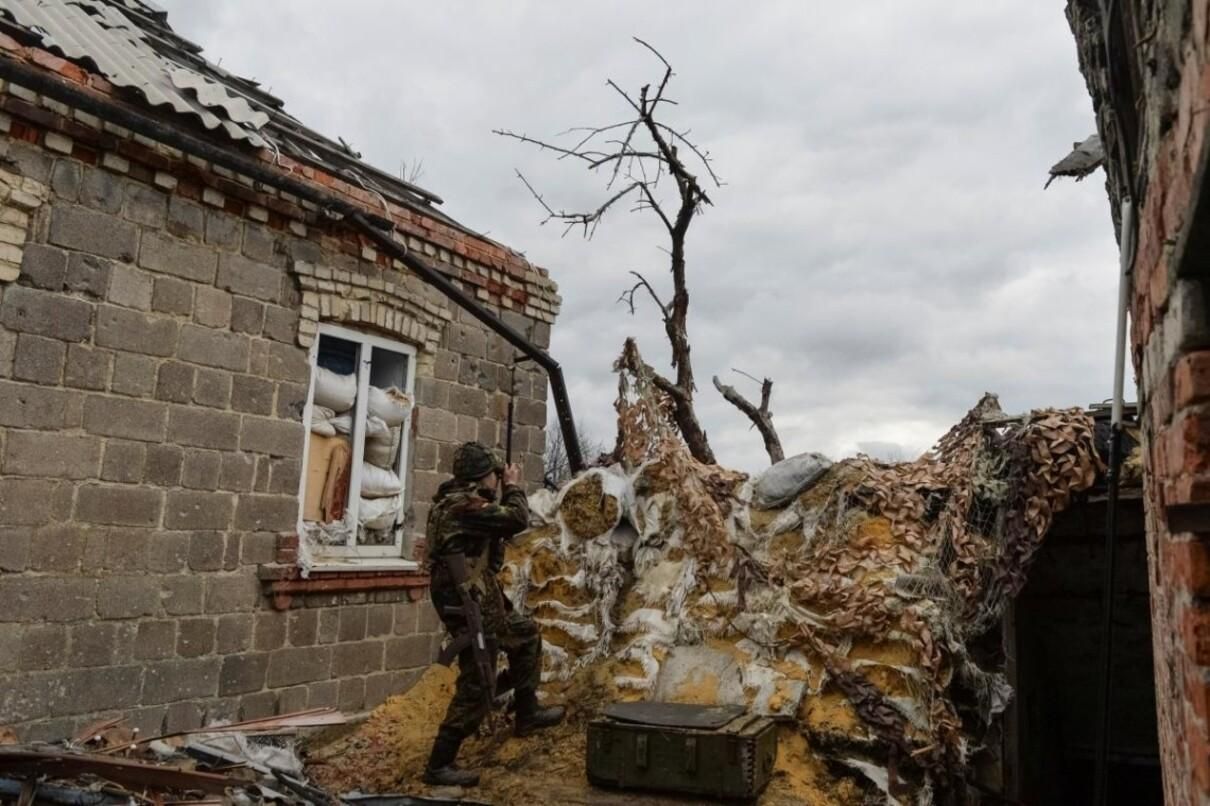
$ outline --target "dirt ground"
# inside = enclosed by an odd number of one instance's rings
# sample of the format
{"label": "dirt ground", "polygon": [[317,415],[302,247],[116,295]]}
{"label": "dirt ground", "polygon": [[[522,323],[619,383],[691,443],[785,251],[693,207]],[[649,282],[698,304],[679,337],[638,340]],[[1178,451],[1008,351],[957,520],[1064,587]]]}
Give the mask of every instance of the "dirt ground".
{"label": "dirt ground", "polygon": [[[432,741],[452,692],[456,671],[435,665],[406,693],[383,704],[363,722],[345,731],[316,736],[307,749],[308,774],[329,792],[396,792],[463,797],[500,806],[528,806],[535,803],[592,806],[643,804],[675,806],[701,802],[700,798],[669,798],[645,793],[621,792],[591,787],[585,776],[586,727],[602,703],[617,698],[608,666],[587,671],[564,684],[543,687],[549,702],[568,706],[568,720],[557,728],[523,739],[512,737],[510,720],[498,714],[496,728],[467,742],[459,756],[459,765],[481,771],[481,786],[461,793],[428,788],[419,781]],[[763,806],[855,806],[862,803],[862,791],[850,780],[832,778],[821,761],[813,756],[806,738],[789,727],[782,729],[774,780],[757,802]]]}

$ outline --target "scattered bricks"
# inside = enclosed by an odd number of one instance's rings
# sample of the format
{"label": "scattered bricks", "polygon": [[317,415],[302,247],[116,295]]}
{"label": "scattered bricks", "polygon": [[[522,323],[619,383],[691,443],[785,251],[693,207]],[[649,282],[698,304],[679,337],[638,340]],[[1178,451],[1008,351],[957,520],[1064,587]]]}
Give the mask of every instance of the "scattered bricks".
{"label": "scattered bricks", "polygon": [[178,445],[225,450],[233,450],[238,447],[240,436],[240,416],[236,414],[216,412],[175,406],[170,413],[168,420],[168,439]]}
{"label": "scattered bricks", "polygon": [[203,608],[204,582],[200,577],[186,575],[181,576],[161,577],[161,590],[160,597],[165,613],[169,615],[191,615],[201,613]]}
{"label": "scattered bricks", "polygon": [[340,710],[348,712],[359,712],[365,708],[365,681],[361,678],[347,678],[339,680],[338,705]]}
{"label": "scattered bricks", "polygon": [[253,646],[257,651],[266,651],[279,649],[285,645],[287,625],[287,613],[279,611],[266,611],[256,615],[255,620]]}
{"label": "scattered bricks", "polygon": [[252,456],[241,453],[225,453],[222,457],[219,485],[221,489],[236,492],[250,492],[252,488],[256,462]]}
{"label": "scattered bricks", "polygon": [[159,277],[154,280],[154,286],[152,300],[152,309],[158,312],[168,313],[185,316],[189,315],[193,309],[193,285],[188,282],[168,277]]}
{"label": "scattered bricks", "polygon": [[176,486],[179,482],[180,474],[183,458],[183,450],[176,445],[147,445],[146,461],[143,480],[149,484],[162,487]]}
{"label": "scattered bricks", "polygon": [[[104,619],[125,619],[156,614],[158,610],[161,597],[160,582],[158,578],[143,575],[137,576],[112,576],[100,580],[97,589],[96,607],[97,615]],[[142,630],[140,629],[140,645],[142,645]]]}
{"label": "scattered bricks", "polygon": [[67,663],[70,668],[87,668],[117,665],[128,661],[134,652],[137,629],[134,624],[127,622],[98,622],[75,625],[70,628]]}
{"label": "scattered bricks", "polygon": [[433,408],[427,408],[417,411],[418,429],[417,433],[421,437],[443,442],[454,442],[457,438],[457,415],[449,411]]}
{"label": "scattered bricks", "polygon": [[179,196],[174,195],[169,198],[168,209],[168,217],[166,229],[173,235],[178,237],[200,241],[204,239],[204,222],[205,212],[202,207]]}
{"label": "scattered bricks", "polygon": [[316,609],[303,609],[289,610],[288,617],[287,633],[290,646],[301,647],[314,645],[317,641],[318,633],[318,615]]}
{"label": "scattered bricks", "polygon": [[265,306],[261,303],[242,297],[233,297],[232,301],[231,320],[231,329],[235,332],[259,336],[264,328],[264,320]]}
{"label": "scattered bricks", "polygon": [[[0,528],[0,571],[11,572],[18,572],[23,571],[27,568],[33,529],[22,526],[21,528]],[[2,669],[4,653],[0,651],[0,669]]]}
{"label": "scattered bricks", "polygon": [[89,485],[78,488],[75,509],[75,517],[82,522],[106,525],[149,526],[158,525],[163,504],[163,494],[157,490],[127,486]]}
{"label": "scattered bricks", "polygon": [[388,639],[386,643],[385,668],[389,670],[416,668],[428,665],[432,661],[431,652],[432,643],[431,638],[428,634],[414,634],[401,637]]}
{"label": "scattered bricks", "polygon": [[271,303],[279,302],[282,276],[281,268],[255,262],[241,256],[224,254],[220,258],[216,283],[218,287],[240,295]]}
{"label": "scattered bricks", "polygon": [[54,245],[129,262],[133,260],[138,250],[138,231],[134,225],[117,220],[113,216],[78,206],[55,204],[52,209],[50,221],[49,240]]}
{"label": "scattered bricks", "polygon": [[206,583],[205,609],[207,613],[221,613],[246,612],[254,609],[259,599],[260,591],[259,582],[253,573],[244,572],[239,574],[227,575],[212,575],[207,578]]}
{"label": "scattered bricks", "polygon": [[194,325],[186,325],[182,330],[179,357],[187,361],[207,366],[242,372],[248,367],[249,340],[246,336],[212,330]]}
{"label": "scattered bricks", "polygon": [[38,529],[34,534],[30,542],[28,562],[30,570],[42,572],[75,572],[81,567],[81,560],[85,550],[85,534],[74,525],[57,525]]}
{"label": "scattered bricks", "polygon": [[176,654],[183,658],[195,658],[210,654],[214,650],[216,630],[216,623],[214,619],[206,618],[182,619],[178,625],[176,648]]}
{"label": "scattered bricks", "polygon": [[115,263],[110,268],[110,280],[106,297],[108,301],[120,306],[146,311],[151,310],[154,287],[153,278],[133,266]]}
{"label": "scattered bricks", "polygon": [[223,409],[227,408],[230,402],[232,390],[232,376],[228,373],[223,371],[204,369],[198,369],[193,394],[193,399],[197,404]]}
{"label": "scattered bricks", "polygon": [[239,694],[258,691],[264,688],[269,662],[269,654],[246,654],[244,655],[230,655],[223,658],[219,681],[218,695],[223,697]]}
{"label": "scattered bricks", "polygon": [[239,446],[242,451],[266,454],[279,457],[297,458],[301,456],[305,434],[301,423],[244,415],[240,430]]}
{"label": "scattered bricks", "polygon": [[308,647],[304,648],[287,648],[271,653],[267,678],[268,685],[275,688],[328,679],[330,675],[332,652],[331,647]]}
{"label": "scattered bricks", "polygon": [[65,282],[68,253],[64,251],[40,244],[29,244],[24,247],[21,265],[21,275],[25,280],[38,288],[53,291],[61,291]]}
{"label": "scattered bricks", "polygon": [[298,500],[295,496],[240,495],[236,514],[236,528],[247,531],[286,531],[295,527],[298,514]]}
{"label": "scattered bricks", "polygon": [[247,375],[235,375],[233,379],[231,402],[231,406],[234,410],[245,413],[267,415],[272,413],[275,387],[273,382],[258,377]]}
{"label": "scattered bricks", "polygon": [[84,341],[89,337],[93,306],[86,302],[55,293],[18,286],[9,286],[5,291],[0,308],[0,325],[12,330],[72,342]]}
{"label": "scattered bricks", "polygon": [[217,621],[216,640],[216,653],[221,654],[229,654],[246,651],[251,648],[253,629],[253,616],[249,614],[231,614],[219,617]]}
{"label": "scattered bricks", "polygon": [[110,390],[115,393],[137,397],[150,397],[155,388],[157,368],[155,359],[145,356],[123,352],[116,355]]}
{"label": "scattered bricks", "polygon": [[94,478],[97,474],[100,461],[101,441],[93,437],[13,430],[9,434],[4,449],[2,471],[7,475],[76,479]]}
{"label": "scattered bricks", "polygon": [[121,210],[123,202],[122,183],[120,179],[107,171],[90,168],[85,168],[83,181],[80,186],[79,193],[79,199],[82,204],[94,208],[110,215],[117,215]]}
{"label": "scattered bricks", "polygon": [[188,561],[190,537],[187,533],[164,531],[157,531],[149,540],[148,544],[147,565],[148,570],[154,573],[177,573],[185,570]]}
{"label": "scattered bricks", "polygon": [[263,329],[264,335],[272,340],[288,344],[294,343],[297,337],[299,318],[298,311],[275,306],[266,306]]}
{"label": "scattered bricks", "polygon": [[200,286],[196,292],[196,299],[193,314],[194,321],[208,328],[227,329],[231,324],[232,299],[229,293],[207,286]]}
{"label": "scattered bricks", "polygon": [[302,383],[308,382],[310,378],[310,368],[305,350],[295,346],[275,342],[270,345],[267,366],[267,373],[269,377],[278,380]]}
{"label": "scattered bricks", "polygon": [[173,319],[103,304],[98,310],[96,340],[96,345],[126,351],[157,356],[171,356],[176,350],[180,325]]}
{"label": "scattered bricks", "polygon": [[137,182],[125,182],[126,197],[123,212],[125,218],[136,223],[156,229],[163,228],[166,222],[169,197],[164,193]]}
{"label": "scattered bricks", "polygon": [[50,705],[51,713],[58,715],[71,714],[87,714],[104,710],[124,709],[140,703],[140,680],[144,671],[138,666],[127,666],[72,670],[57,675],[51,690]]}
{"label": "scattered bricks", "polygon": [[340,610],[340,625],[337,639],[341,642],[361,641],[366,637],[367,619],[367,608],[361,607],[345,607]]}
{"label": "scattered bricks", "polygon": [[18,380],[25,380],[53,386],[60,384],[66,357],[66,345],[60,341],[22,333],[17,338],[12,369],[12,377]]}
{"label": "scattered bricks", "polygon": [[207,490],[212,491],[217,489],[220,474],[222,455],[218,452],[202,450],[193,450],[185,454],[183,462],[181,481],[182,486],[195,490]]}
{"label": "scattered bricks", "polygon": [[217,695],[220,664],[220,658],[171,661],[146,666],[141,701],[150,704],[171,702],[195,698],[213,697]]}
{"label": "scattered bricks", "polygon": [[52,669],[62,667],[67,651],[67,629],[61,625],[31,625],[25,629],[20,642],[17,659],[17,668],[24,671]]}
{"label": "scattered bricks", "polygon": [[160,441],[164,438],[167,409],[164,403],[90,395],[85,400],[83,421],[85,430],[91,434],[145,441]]}
{"label": "scattered bricks", "polygon": [[184,529],[215,530],[227,528],[230,524],[233,507],[233,496],[224,492],[204,492],[180,490],[168,492],[164,516],[164,527],[171,529]]}
{"label": "scattered bricks", "polygon": [[62,200],[77,201],[82,180],[82,167],[80,163],[63,159],[55,161],[50,178],[50,186],[55,197]]}
{"label": "scattered bricks", "polygon": [[191,244],[185,241],[164,236],[158,233],[148,232],[143,239],[139,254],[139,265],[151,270],[198,282],[207,285],[213,284],[217,268],[217,254],[209,247]]}
{"label": "scattered bricks", "polygon": [[333,657],[332,675],[342,678],[354,675],[362,675],[383,670],[384,642],[380,641],[362,641],[357,643],[347,644],[342,644],[336,647]]}
{"label": "scattered bricks", "polygon": [[192,400],[196,371],[192,365],[175,361],[166,361],[159,367],[155,392],[156,399],[170,402],[187,403]]}
{"label": "scattered bricks", "polygon": [[137,483],[143,479],[147,452],[147,446],[139,442],[129,442],[117,440],[111,440],[106,443],[100,477],[104,481],[123,483]]}

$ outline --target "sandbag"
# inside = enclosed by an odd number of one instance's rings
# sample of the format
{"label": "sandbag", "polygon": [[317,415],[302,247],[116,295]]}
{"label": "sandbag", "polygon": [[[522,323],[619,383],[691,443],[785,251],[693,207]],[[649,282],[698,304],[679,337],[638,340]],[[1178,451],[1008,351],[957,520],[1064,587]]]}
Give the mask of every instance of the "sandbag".
{"label": "sandbag", "polygon": [[807,489],[831,467],[832,463],[828,458],[818,453],[803,453],[788,458],[772,466],[756,479],[753,488],[753,504],[759,508],[765,509],[779,507],[789,502]]}
{"label": "sandbag", "polygon": [[331,421],[335,414],[332,409],[317,405],[313,405],[312,410],[310,428],[312,432],[322,436],[328,437],[336,435],[336,430]]}
{"label": "sandbag", "polygon": [[411,409],[412,402],[409,396],[397,387],[381,388],[370,385],[368,395],[368,410],[370,415],[378,417],[389,426],[395,426],[403,423]]}
{"label": "sandbag", "polygon": [[401,497],[397,495],[392,497],[374,498],[362,498],[359,507],[358,519],[363,528],[376,530],[387,529],[394,525],[401,509]]}
{"label": "sandbag", "polygon": [[[366,422],[364,437],[368,440],[373,439],[390,439],[390,429],[381,418],[374,416],[368,416]],[[344,434],[352,434],[352,418],[353,412],[347,411],[335,417],[330,421],[337,432]]]}
{"label": "sandbag", "polygon": [[362,469],[360,494],[364,498],[382,498],[399,495],[402,489],[402,484],[397,474],[391,469],[376,466],[367,462],[363,462]]}
{"label": "sandbag", "polygon": [[356,398],[357,388],[357,380],[354,374],[342,375],[322,367],[316,367],[316,371],[314,386],[313,401],[315,405],[330,409],[335,412],[342,412],[351,408]]}
{"label": "sandbag", "polygon": [[395,439],[389,441],[376,439],[370,439],[365,442],[364,451],[364,457],[365,461],[380,468],[393,469],[398,453]]}

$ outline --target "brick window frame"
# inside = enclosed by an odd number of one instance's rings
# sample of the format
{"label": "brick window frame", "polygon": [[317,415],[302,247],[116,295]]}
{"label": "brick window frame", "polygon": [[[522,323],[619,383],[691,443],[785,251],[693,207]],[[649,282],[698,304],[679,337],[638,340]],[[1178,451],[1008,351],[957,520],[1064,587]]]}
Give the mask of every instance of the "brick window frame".
{"label": "brick window frame", "polygon": [[[308,362],[311,369],[303,415],[306,432],[302,457],[303,472],[299,483],[297,530],[298,540],[297,563],[309,572],[340,574],[364,571],[375,573],[420,571],[418,562],[404,558],[408,527],[405,517],[396,524],[393,545],[326,545],[317,543],[306,537],[309,531],[304,518],[309,462],[313,436],[310,426],[315,407],[314,398],[321,337],[327,336],[355,343],[359,346],[356,371],[357,391],[353,420],[350,490],[346,519],[356,525],[360,500],[361,481],[370,369],[370,361],[365,358],[367,350],[383,350],[407,357],[405,391],[414,401],[418,351],[414,345],[357,329],[321,321],[308,351]],[[410,497],[411,453],[410,439],[415,410],[414,405],[401,426],[400,446],[395,468],[402,484],[400,497],[404,514],[409,510]],[[357,530],[354,526],[353,534],[356,541]]]}

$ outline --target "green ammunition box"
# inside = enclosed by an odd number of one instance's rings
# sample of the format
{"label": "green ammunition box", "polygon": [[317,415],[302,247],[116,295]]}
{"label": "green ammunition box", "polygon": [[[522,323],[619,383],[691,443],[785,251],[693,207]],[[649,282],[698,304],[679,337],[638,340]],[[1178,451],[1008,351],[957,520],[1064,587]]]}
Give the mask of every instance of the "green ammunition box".
{"label": "green ammunition box", "polygon": [[590,782],[598,786],[654,790],[708,796],[723,799],[755,799],[766,786],[772,775],[777,753],[777,732],[775,723],[767,717],[749,714],[741,706],[704,706],[649,702],[611,704],[604,709],[603,715],[589,723],[587,741],[587,775]]}

